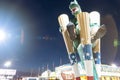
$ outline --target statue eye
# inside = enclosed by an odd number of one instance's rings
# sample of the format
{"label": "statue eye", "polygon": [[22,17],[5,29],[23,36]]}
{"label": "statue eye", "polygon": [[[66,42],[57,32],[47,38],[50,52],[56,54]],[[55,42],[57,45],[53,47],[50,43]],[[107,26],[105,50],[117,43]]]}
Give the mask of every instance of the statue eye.
{"label": "statue eye", "polygon": [[73,8],[72,11],[75,12],[76,10],[76,8]]}

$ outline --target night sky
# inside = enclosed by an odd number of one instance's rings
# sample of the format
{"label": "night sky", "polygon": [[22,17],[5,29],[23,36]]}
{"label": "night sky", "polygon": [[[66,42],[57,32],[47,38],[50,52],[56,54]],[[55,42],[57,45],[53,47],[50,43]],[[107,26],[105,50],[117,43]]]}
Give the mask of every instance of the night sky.
{"label": "night sky", "polygon": [[[0,68],[5,68],[3,65],[5,61],[10,60],[12,61],[12,66],[9,68],[12,68],[20,70],[32,70],[30,69],[38,70],[38,68],[44,70],[48,67],[52,70],[54,69],[52,68],[62,64],[66,64],[69,63],[67,52],[62,35],[59,31],[59,27],[58,18],[59,15],[64,13],[69,15],[70,19],[74,18],[69,9],[69,5],[72,0],[0,0],[0,28],[4,29],[7,33],[7,37],[5,41],[4,42],[0,42]],[[96,11],[100,12],[101,16],[101,24],[105,24],[107,29],[107,31],[106,35],[102,38],[101,42],[102,62],[104,64],[110,64],[114,62],[118,65],[120,65],[120,48],[118,44],[118,46],[114,46],[113,41],[114,43],[114,39],[117,39],[119,43],[119,39],[120,33],[119,34],[120,26],[120,14],[120,7],[119,9],[120,1],[118,0],[77,0],[80,5],[82,9],[82,11],[90,12],[92,11]]]}

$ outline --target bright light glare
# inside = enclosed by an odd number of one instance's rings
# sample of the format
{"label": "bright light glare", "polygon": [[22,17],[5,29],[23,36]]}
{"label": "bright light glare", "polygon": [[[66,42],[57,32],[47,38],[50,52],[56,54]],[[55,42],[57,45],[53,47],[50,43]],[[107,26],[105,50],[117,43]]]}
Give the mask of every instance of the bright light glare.
{"label": "bright light glare", "polygon": [[0,41],[4,41],[6,37],[6,35],[4,31],[2,30],[0,30]]}
{"label": "bright light glare", "polygon": [[4,65],[6,67],[10,67],[12,63],[10,62],[12,61],[6,61]]}

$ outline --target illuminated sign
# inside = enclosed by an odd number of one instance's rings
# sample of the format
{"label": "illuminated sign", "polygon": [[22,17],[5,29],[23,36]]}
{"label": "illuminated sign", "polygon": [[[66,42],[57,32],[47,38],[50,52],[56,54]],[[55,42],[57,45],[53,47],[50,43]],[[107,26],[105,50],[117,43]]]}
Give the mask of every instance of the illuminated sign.
{"label": "illuminated sign", "polygon": [[14,69],[0,69],[0,75],[15,75],[16,74],[16,70]]}
{"label": "illuminated sign", "polygon": [[115,76],[120,76],[120,68],[118,67],[114,67],[106,65],[102,65],[101,68],[101,75],[105,75],[112,76],[110,75]]}
{"label": "illuminated sign", "polygon": [[102,65],[101,71],[106,72],[115,72],[120,73],[120,68],[116,67],[114,67],[106,65]]}

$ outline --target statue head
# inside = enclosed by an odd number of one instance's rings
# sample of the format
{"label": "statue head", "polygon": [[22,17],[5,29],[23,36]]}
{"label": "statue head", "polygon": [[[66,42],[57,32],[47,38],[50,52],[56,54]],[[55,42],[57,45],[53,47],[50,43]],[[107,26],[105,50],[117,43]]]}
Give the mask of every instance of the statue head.
{"label": "statue head", "polygon": [[82,11],[81,10],[81,9],[77,1],[75,0],[71,2],[69,6],[69,8],[74,16],[75,16]]}

